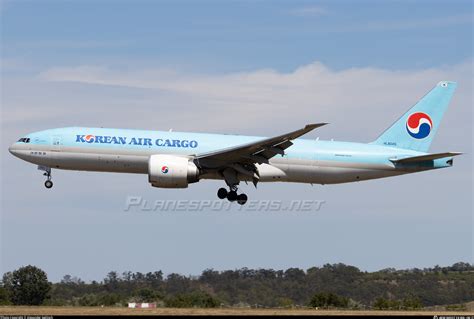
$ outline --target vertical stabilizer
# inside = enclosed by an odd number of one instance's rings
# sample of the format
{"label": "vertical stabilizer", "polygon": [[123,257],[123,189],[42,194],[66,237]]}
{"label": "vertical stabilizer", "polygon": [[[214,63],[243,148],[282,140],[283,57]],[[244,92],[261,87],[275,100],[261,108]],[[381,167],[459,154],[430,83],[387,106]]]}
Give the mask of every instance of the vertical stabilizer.
{"label": "vertical stabilizer", "polygon": [[388,146],[419,151],[423,152],[427,152],[437,131],[457,85],[456,82],[442,81],[418,102],[414,106],[378,137],[378,139],[372,143]]}

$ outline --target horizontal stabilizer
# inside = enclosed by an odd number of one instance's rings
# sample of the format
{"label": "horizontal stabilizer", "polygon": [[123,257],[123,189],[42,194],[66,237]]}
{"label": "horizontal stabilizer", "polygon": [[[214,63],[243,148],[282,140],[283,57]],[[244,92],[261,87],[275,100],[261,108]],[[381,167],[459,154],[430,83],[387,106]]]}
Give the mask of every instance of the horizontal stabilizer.
{"label": "horizontal stabilizer", "polygon": [[447,157],[451,157],[463,154],[459,152],[446,152],[444,153],[439,153],[416,156],[398,159],[391,159],[389,160],[396,164],[403,163],[407,163],[420,162],[433,160]]}

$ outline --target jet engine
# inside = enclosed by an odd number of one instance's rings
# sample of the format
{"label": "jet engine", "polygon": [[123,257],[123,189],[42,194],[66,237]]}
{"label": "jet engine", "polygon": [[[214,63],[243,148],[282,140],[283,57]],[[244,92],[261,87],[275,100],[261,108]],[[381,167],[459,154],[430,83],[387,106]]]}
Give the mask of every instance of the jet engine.
{"label": "jet engine", "polygon": [[170,155],[151,155],[149,159],[148,170],[149,181],[154,187],[167,188],[187,188],[189,183],[193,183],[199,181],[199,170],[195,164],[186,157],[182,157]]}

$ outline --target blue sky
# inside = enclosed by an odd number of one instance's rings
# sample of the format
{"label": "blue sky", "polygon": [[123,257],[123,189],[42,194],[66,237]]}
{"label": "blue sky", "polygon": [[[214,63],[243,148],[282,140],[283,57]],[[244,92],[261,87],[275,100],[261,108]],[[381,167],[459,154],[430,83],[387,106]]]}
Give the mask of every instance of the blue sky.
{"label": "blue sky", "polygon": [[[342,261],[368,271],[389,267],[424,267],[451,264],[461,260],[473,262],[472,173],[473,1],[322,1],[103,1],[1,1],[1,16],[2,236],[1,273],[31,263],[41,267],[56,281],[68,273],[89,280],[102,278],[109,270],[151,271],[161,269],[167,273],[198,274],[205,268],[230,269],[241,267],[302,268]],[[54,171],[55,188],[47,192],[43,186],[43,178],[36,168],[9,155],[6,147],[27,132],[71,125],[234,133],[271,136],[297,128],[311,121],[332,123],[308,137],[369,142],[440,80],[456,80],[460,84],[431,151],[462,151],[468,154],[456,159],[453,169],[348,185],[316,186],[289,184],[264,184],[257,191],[244,186],[251,199],[316,199],[326,201],[321,211],[308,213],[231,211],[227,212],[197,212],[124,213],[126,196],[142,196],[150,201],[157,199],[213,199],[222,182],[203,182],[184,190],[160,190],[149,187],[146,176]]]}
{"label": "blue sky", "polygon": [[75,61],[79,64],[119,60],[131,60],[135,63],[160,63],[197,68],[209,72],[227,70],[241,70],[266,67],[286,71],[317,60],[337,69],[369,65],[397,69],[431,67],[471,58],[472,44],[472,1],[386,1],[382,3],[361,0],[356,6],[350,1],[305,2],[291,1],[227,1],[139,1],[133,4],[129,1],[24,1],[12,2],[6,1],[3,5],[3,56],[35,60],[37,66]]}

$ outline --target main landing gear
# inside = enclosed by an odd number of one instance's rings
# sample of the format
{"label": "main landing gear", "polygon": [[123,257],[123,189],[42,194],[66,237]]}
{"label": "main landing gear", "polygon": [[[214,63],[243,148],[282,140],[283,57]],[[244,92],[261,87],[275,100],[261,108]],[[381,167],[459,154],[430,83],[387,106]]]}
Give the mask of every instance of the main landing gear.
{"label": "main landing gear", "polygon": [[51,168],[42,166],[38,166],[38,169],[43,171],[46,173],[42,174],[47,177],[47,179],[44,184],[47,189],[49,189],[53,187],[53,182],[51,180]]}
{"label": "main landing gear", "polygon": [[229,188],[229,192],[224,188],[220,188],[217,194],[220,199],[227,198],[231,202],[237,201],[238,204],[243,205],[247,202],[247,194],[242,194],[238,195],[237,193],[239,182],[240,182],[237,175],[237,171],[232,168],[225,168],[221,173],[226,183]]}
{"label": "main landing gear", "polygon": [[237,187],[231,187],[229,191],[228,191],[224,188],[220,188],[217,193],[217,194],[220,199],[224,199],[227,198],[230,202],[237,201],[238,204],[243,205],[247,202],[248,198],[246,194],[237,194]]}

